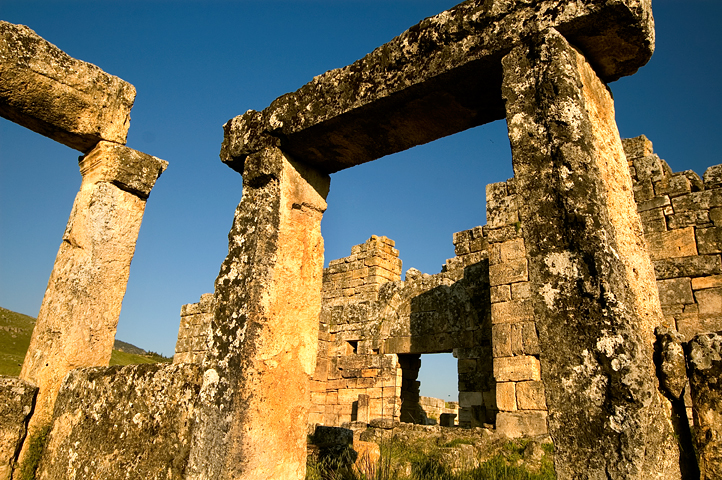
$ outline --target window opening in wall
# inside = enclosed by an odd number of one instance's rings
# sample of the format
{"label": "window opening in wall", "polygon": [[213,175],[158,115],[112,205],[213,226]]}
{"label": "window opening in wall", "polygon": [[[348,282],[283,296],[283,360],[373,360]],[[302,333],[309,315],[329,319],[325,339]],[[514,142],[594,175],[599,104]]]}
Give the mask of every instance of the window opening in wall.
{"label": "window opening in wall", "polygon": [[347,343],[347,353],[350,354],[354,354],[358,353],[358,340],[348,340]]}

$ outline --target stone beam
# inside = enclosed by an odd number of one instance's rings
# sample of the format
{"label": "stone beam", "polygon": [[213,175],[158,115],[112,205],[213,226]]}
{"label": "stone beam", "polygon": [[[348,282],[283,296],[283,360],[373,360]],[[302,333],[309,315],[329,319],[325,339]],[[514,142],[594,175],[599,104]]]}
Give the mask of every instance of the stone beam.
{"label": "stone beam", "polygon": [[654,273],[643,236],[627,162],[617,130],[611,93],[581,53],[569,45],[563,36],[551,30],[526,46],[516,47],[504,60],[503,94],[506,100],[508,129],[531,287],[532,311],[539,338],[541,373],[548,409],[548,428],[555,445],[555,467],[559,479],[585,478],[680,479],[679,450],[672,433],[669,402],[660,394],[653,361],[654,328],[664,322],[656,287]]}
{"label": "stone beam", "polygon": [[84,153],[90,151],[101,140],[125,145],[130,119],[130,113],[135,97],[135,87],[117,77],[108,74],[96,66],[73,58],[39,36],[28,27],[0,21],[0,116],[12,121]]}
{"label": "stone beam", "polygon": [[114,143],[100,142],[92,151],[78,160],[83,178],[48,284],[22,368],[20,377],[38,386],[39,390],[34,413],[29,424],[29,436],[48,425],[52,416],[54,404],[63,379],[68,372],[79,367],[108,365],[113,347],[117,324],[128,279],[130,266],[147,199],[155,182],[167,165],[165,161]]}
{"label": "stone beam", "polygon": [[305,475],[306,447],[306,431],[310,406],[310,378],[314,371],[317,351],[323,264],[323,241],[320,228],[330,181],[328,176],[291,160],[279,149],[271,148],[250,156],[245,163],[242,195],[229,236],[229,250],[215,284],[214,313],[211,329],[212,335],[205,361],[197,426],[194,435],[186,478],[195,480],[228,479],[303,479]]}
{"label": "stone beam", "polygon": [[227,122],[220,158],[231,167],[242,173],[244,158],[267,147],[277,147],[324,172],[330,173],[366,162],[482,124],[504,118],[504,104],[501,94],[502,73],[501,58],[516,45],[546,28],[556,28],[584,53],[604,81],[611,81],[633,73],[647,62],[653,52],[654,34],[650,0],[543,0],[532,2],[509,0],[469,0],[449,10],[421,22],[351,65],[324,73],[296,91],[280,97],[262,112],[250,111]]}

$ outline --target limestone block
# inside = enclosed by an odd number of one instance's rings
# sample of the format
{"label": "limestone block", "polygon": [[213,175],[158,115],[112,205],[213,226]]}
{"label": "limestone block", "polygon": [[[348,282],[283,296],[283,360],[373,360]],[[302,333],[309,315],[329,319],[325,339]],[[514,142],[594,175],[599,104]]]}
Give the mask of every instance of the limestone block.
{"label": "limestone block", "polygon": [[637,207],[638,212],[643,212],[654,209],[660,209],[671,205],[670,198],[666,195],[661,196],[657,196],[650,199],[642,202],[638,202]]}
{"label": "limestone block", "polygon": [[510,285],[506,284],[498,285],[490,287],[490,299],[491,303],[495,303],[504,302],[510,301],[512,298]]}
{"label": "limestone block", "polygon": [[514,382],[496,382],[496,407],[502,411],[517,411],[516,383]]}
{"label": "limestone block", "polygon": [[489,278],[491,286],[526,281],[528,280],[528,267],[526,258],[522,258],[517,260],[513,260],[508,262],[489,266]]}
{"label": "limestone block", "polygon": [[58,396],[56,412],[37,478],[45,480],[75,478],[80,479],[113,478],[183,479],[196,417],[196,402],[201,389],[203,375],[200,366],[188,364],[175,365],[153,364],[121,367],[90,368],[73,370],[67,377]]}
{"label": "limestone block", "polygon": [[655,196],[654,188],[651,179],[647,178],[643,178],[634,184],[633,188],[635,201],[639,204],[643,202],[647,201],[651,199]]}
{"label": "limestone block", "polygon": [[533,356],[524,356],[502,357],[494,358],[493,365],[493,371],[494,379],[498,382],[516,382],[528,380],[540,381],[540,366],[539,359]]}
{"label": "limestone block", "polygon": [[649,179],[654,183],[660,181],[671,172],[668,165],[655,154],[650,155],[634,159],[634,166],[638,180]]}
{"label": "limestone block", "polygon": [[520,300],[514,300],[507,302],[496,303],[491,305],[491,316],[493,324],[506,323],[512,323],[530,321],[534,321],[534,314],[533,307],[529,299],[524,299]]}
{"label": "limestone block", "polygon": [[557,27],[587,54],[602,77],[608,81],[633,73],[650,58],[653,48],[653,23],[649,1],[631,0],[579,0],[571,6],[564,0],[546,0],[532,3],[504,1],[490,3],[479,0],[461,3],[448,11],[426,19],[351,65],[324,73],[296,91],[282,96],[261,112],[250,111],[225,124],[221,159],[240,172],[245,156],[265,148],[282,146],[290,155],[310,163],[327,174],[504,117],[504,103],[498,95],[501,78],[500,58],[512,48],[538,32]]}
{"label": "limestone block", "polygon": [[661,181],[654,184],[655,192],[658,195],[667,195],[672,198],[691,193],[692,189],[692,183],[689,177],[683,172],[677,173],[665,180],[668,181]]}
{"label": "limestone block", "polygon": [[517,438],[525,436],[532,436],[543,435],[547,433],[547,412],[543,411],[528,411],[506,412],[499,411],[496,416],[496,432],[511,438]]}
{"label": "limestone block", "polygon": [[722,227],[722,207],[716,207],[709,210],[709,215],[710,221],[712,221],[716,227]]}
{"label": "limestone block", "polygon": [[694,192],[690,194],[682,196],[672,199],[672,207],[676,213],[687,211],[707,210],[716,207],[722,207],[722,189],[713,189],[704,191]]}
{"label": "limestone block", "polygon": [[694,211],[682,212],[678,214],[671,215],[667,217],[667,223],[670,230],[679,229],[691,226],[699,226],[697,227],[711,226],[711,221],[709,217],[709,212],[706,210],[701,210],[699,211]]}
{"label": "limestone block", "polygon": [[493,325],[492,326],[492,345],[494,358],[512,356],[511,331],[511,323],[502,323]]}
{"label": "limestone block", "polygon": [[33,408],[37,387],[29,383],[14,377],[8,377],[0,376],[0,480],[10,480],[12,468],[21,444],[26,434],[26,425]]}
{"label": "limestone block", "polygon": [[710,275],[712,276],[697,278],[693,278],[691,284],[693,290],[698,290],[710,288],[722,287],[722,275]]}
{"label": "limestone block", "polygon": [[699,315],[704,316],[719,317],[722,321],[722,287],[715,288],[712,288],[695,291],[694,295],[699,308]]}
{"label": "limestone block", "polygon": [[507,241],[508,240],[521,237],[521,230],[520,225],[509,225],[499,228],[490,228],[487,226],[483,227],[485,234],[485,236],[490,244]]}
{"label": "limestone block", "polygon": [[40,37],[28,27],[0,21],[0,115],[14,122],[82,152],[89,152],[101,139],[125,145],[130,119],[130,113],[136,94],[134,87],[125,81],[104,72],[96,66],[73,58]]}
{"label": "limestone block", "polygon": [[699,228],[696,230],[699,253],[703,255],[706,254],[722,253],[722,227],[712,227],[710,228]]}
{"label": "limestone block", "polygon": [[657,285],[659,292],[660,303],[663,305],[688,304],[694,303],[694,298],[692,293],[691,282],[690,278],[674,278],[676,279],[660,280],[657,281]]}
{"label": "limestone block", "polygon": [[483,405],[483,400],[481,392],[477,392],[461,391],[459,394],[459,405],[463,407],[470,407],[476,405]]}
{"label": "limestone block", "polygon": [[703,176],[704,183],[706,188],[711,188],[722,187],[722,164],[708,167]]}
{"label": "limestone block", "polygon": [[517,283],[513,283],[511,286],[512,298],[515,300],[520,300],[525,299],[531,297],[531,287],[529,282],[521,282]]}
{"label": "limestone block", "polygon": [[653,154],[653,143],[644,135],[639,135],[641,136],[626,139],[622,139],[623,150],[628,161],[632,161],[638,158],[645,157]]}
{"label": "limestone block", "polygon": [[516,396],[519,410],[546,410],[547,408],[543,383],[540,381],[527,381],[516,383]]}
{"label": "limestone block", "polygon": [[722,332],[698,335],[687,344],[686,350],[693,408],[695,429],[694,434],[697,452],[699,459],[700,479],[709,480],[722,478]]}
{"label": "limestone block", "polygon": [[722,263],[720,255],[695,255],[693,256],[674,258],[669,258],[661,260],[656,260],[653,262],[656,278],[659,280],[680,277],[703,277],[722,273]]}
{"label": "limestone block", "polygon": [[694,233],[694,227],[690,227],[664,232],[651,232],[645,235],[648,245],[650,256],[652,260],[657,260],[669,258],[697,255],[697,248]]}
{"label": "limestone block", "polygon": [[487,196],[486,212],[487,224],[490,228],[496,228],[508,225],[515,225],[519,220],[516,194],[498,198]]}

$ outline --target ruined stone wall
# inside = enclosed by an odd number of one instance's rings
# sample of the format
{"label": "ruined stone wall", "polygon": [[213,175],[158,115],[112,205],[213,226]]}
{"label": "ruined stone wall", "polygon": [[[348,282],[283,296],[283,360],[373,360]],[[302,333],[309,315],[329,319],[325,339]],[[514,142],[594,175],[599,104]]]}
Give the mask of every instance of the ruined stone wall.
{"label": "ruined stone wall", "polygon": [[199,303],[182,305],[180,313],[180,323],[173,363],[193,363],[202,364],[206,354],[208,339],[213,312],[213,293],[202,294]]}
{"label": "ruined stone wall", "polygon": [[397,418],[399,414],[402,381],[400,364],[396,355],[381,354],[382,339],[374,332],[376,326],[372,321],[372,302],[378,301],[380,287],[385,283],[399,280],[402,267],[394,241],[387,238],[374,235],[363,244],[352,247],[350,256],[330,261],[323,275],[323,304],[320,321],[319,347],[316,367],[311,386],[312,405],[308,422],[332,426],[359,420],[358,412],[359,396],[368,396],[368,414],[370,418]]}
{"label": "ruined stone wall", "polygon": [[673,173],[668,164],[653,153],[652,144],[645,136],[622,141],[634,183],[634,193],[654,268],[662,307],[666,320],[682,334],[687,342],[699,332],[722,331],[722,165],[710,166],[702,179],[692,170]]}
{"label": "ruined stone wall", "polygon": [[447,402],[442,399],[424,396],[419,396],[419,403],[424,412],[427,419],[427,424],[440,424],[441,414],[447,414],[454,415],[458,418],[459,406],[458,402]]}
{"label": "ruined stone wall", "polygon": [[[451,260],[442,273],[431,276],[410,268],[404,281],[400,281],[401,264],[392,240],[374,236],[364,244],[353,247],[351,256],[330,262],[324,276],[324,305],[322,311],[317,368],[313,383],[311,423],[338,425],[359,420],[358,405],[364,404],[363,395],[369,395],[369,418],[386,418],[425,424],[427,417],[419,393],[418,373],[423,353],[454,352],[464,366],[459,382],[463,395],[481,397],[482,393],[491,389],[491,336],[488,324],[488,269],[482,249],[467,253],[464,259]],[[466,425],[480,425],[488,421],[486,411],[472,413],[470,406],[460,420]]]}

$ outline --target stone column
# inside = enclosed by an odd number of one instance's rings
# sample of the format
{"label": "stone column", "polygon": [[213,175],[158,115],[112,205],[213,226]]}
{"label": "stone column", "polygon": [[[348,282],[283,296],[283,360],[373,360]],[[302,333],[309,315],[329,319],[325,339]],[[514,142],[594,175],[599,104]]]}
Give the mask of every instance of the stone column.
{"label": "stone column", "polygon": [[329,177],[288,158],[278,148],[267,148],[246,158],[243,170],[243,192],[229,236],[229,251],[215,284],[215,302],[211,344],[204,365],[204,382],[201,390],[198,423],[191,449],[187,479],[303,479],[305,474],[307,421],[310,404],[309,382],[315,367],[317,349],[323,266],[323,242],[320,225],[329,187]]}
{"label": "stone column", "polygon": [[49,281],[19,378],[35,383],[39,389],[35,410],[29,425],[29,436],[48,425],[52,417],[54,403],[63,378],[70,370],[80,367],[109,365],[119,315],[128,280],[130,266],[147,199],[155,182],[167,165],[165,161],[114,143],[102,141],[78,162],[83,178]]}
{"label": "stone column", "polygon": [[554,29],[542,33],[527,45],[515,48],[503,59],[504,75],[502,93],[506,101],[508,124],[531,291],[530,299],[539,339],[540,368],[548,409],[548,430],[555,443],[556,470],[559,479],[578,478],[680,479],[679,452],[672,434],[668,404],[659,393],[653,362],[654,327],[663,321],[652,266],[645,248],[641,225],[632,194],[632,184],[615,121],[611,93],[586,60]]}

